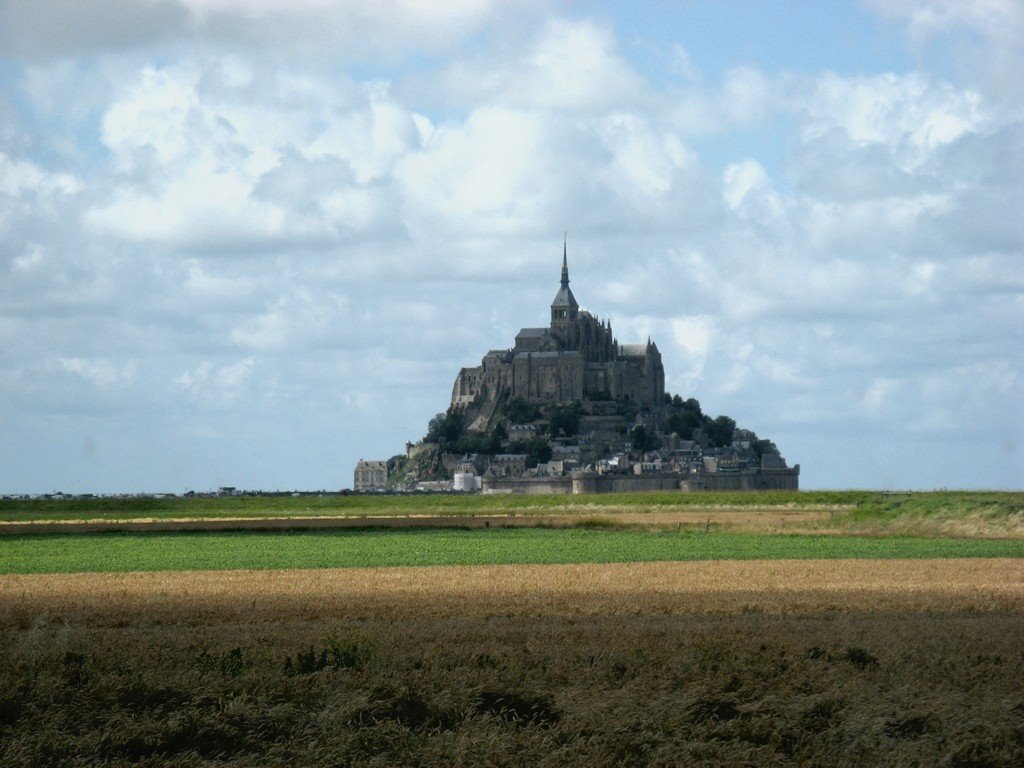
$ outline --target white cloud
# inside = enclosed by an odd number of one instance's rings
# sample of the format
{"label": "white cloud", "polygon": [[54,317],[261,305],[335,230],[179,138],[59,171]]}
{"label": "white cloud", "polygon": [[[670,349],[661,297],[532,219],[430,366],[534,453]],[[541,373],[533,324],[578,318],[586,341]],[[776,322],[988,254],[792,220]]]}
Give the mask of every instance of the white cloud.
{"label": "white cloud", "polygon": [[122,366],[105,359],[61,358],[59,362],[63,370],[77,375],[102,390],[113,390],[131,383],[136,378],[138,371],[137,363],[133,360],[128,360]]}
{"label": "white cloud", "polygon": [[176,71],[146,67],[140,74],[140,82],[124,97],[115,103],[106,111],[101,124],[102,140],[126,164],[131,163],[135,150],[150,148],[155,151],[158,161],[166,165],[202,149],[199,142],[190,141],[194,136],[189,129],[189,118],[198,118],[199,99],[195,89],[201,73],[192,67],[180,68]]}
{"label": "white cloud", "polygon": [[256,358],[249,356],[228,364],[218,365],[205,360],[193,369],[184,372],[173,379],[172,383],[194,394],[201,395],[214,401],[227,402],[239,396],[242,389],[248,385],[256,366]]}
{"label": "white cloud", "polygon": [[630,114],[615,113],[599,122],[597,129],[605,147],[611,156],[611,161],[604,171],[603,178],[609,190],[616,190],[619,197],[635,197],[637,206],[655,204],[672,190],[682,170],[690,169],[697,165],[695,154],[673,132],[653,130],[642,117]]}
{"label": "white cloud", "polygon": [[979,94],[971,91],[959,91],[948,85],[934,84],[920,74],[898,75],[888,73],[872,77],[842,78],[830,73],[818,79],[810,98],[796,97],[810,118],[803,131],[804,141],[811,142],[822,138],[835,129],[841,131],[858,147],[884,145],[900,169],[911,171],[921,166],[937,148],[953,142],[968,133],[976,132],[991,122]]}
{"label": "white cloud", "polygon": [[647,95],[646,83],[616,50],[616,39],[611,30],[589,21],[557,19],[549,22],[520,50],[509,51],[498,59],[486,54],[469,60],[460,60],[447,67],[437,88],[439,97],[460,104],[498,104],[519,109],[549,109],[577,113],[628,107],[643,102]]}
{"label": "white cloud", "polygon": [[273,80],[272,92],[254,100],[244,64],[234,60],[217,60],[204,69],[188,66],[161,69],[143,68],[136,81],[104,114],[102,137],[126,175],[105,201],[85,212],[85,222],[98,233],[196,250],[246,251],[287,243],[334,242],[374,229],[399,227],[385,187],[374,184],[419,137],[410,115],[389,101],[381,88],[371,88],[367,96],[345,92],[340,95],[346,116],[323,125],[337,96],[324,83],[310,82],[298,108],[281,110],[274,97],[288,100],[293,84],[287,77]]}
{"label": "white cloud", "polygon": [[544,181],[550,168],[545,161],[552,158],[547,150],[542,122],[537,115],[503,108],[482,108],[473,112],[464,124],[438,126],[422,152],[407,156],[395,171],[411,201],[419,210],[419,218],[424,224],[440,216],[456,229],[506,234],[525,228],[542,218],[542,205],[545,195]]}
{"label": "white cloud", "polygon": [[756,160],[748,159],[738,163],[728,164],[723,173],[723,197],[726,205],[742,219],[750,219],[774,228],[784,228],[787,224],[787,216],[783,199],[775,189],[765,170]]}
{"label": "white cloud", "polygon": [[42,267],[45,261],[45,249],[38,244],[31,244],[26,252],[21,256],[15,257],[11,265],[12,271],[19,272],[32,272]]}
{"label": "white cloud", "polygon": [[331,121],[329,126],[303,149],[310,158],[334,157],[345,160],[352,168],[359,183],[365,183],[390,174],[398,160],[421,144],[423,132],[433,130],[428,118],[411,113],[391,100],[384,88],[379,86],[371,91],[368,108],[355,109]]}
{"label": "white cloud", "polygon": [[868,4],[888,19],[905,21],[912,46],[920,55],[927,50],[928,46],[944,39],[956,41],[952,50],[941,46],[935,53],[940,57],[954,56],[964,74],[997,95],[1019,98],[1024,94],[1024,86],[1020,77],[1020,62],[1024,54],[1024,6],[1017,0],[868,0]]}
{"label": "white cloud", "polygon": [[[682,382],[687,391],[691,391],[694,384],[703,373],[708,355],[714,353],[713,344],[717,339],[715,318],[710,316],[688,316],[672,319],[671,324],[672,335],[677,346],[685,353],[682,359],[676,364],[680,367],[685,366]],[[670,358],[675,356],[670,349],[664,349],[663,355]]]}
{"label": "white cloud", "polygon": [[[980,80],[955,78],[947,66],[886,73],[864,58],[857,77],[816,69],[789,75],[769,61],[716,62],[686,34],[675,56],[624,57],[620,30],[577,9],[571,18],[542,18],[543,6],[403,4],[141,2],[103,29],[120,7],[100,1],[66,7],[81,28],[58,32],[51,4],[0,5],[0,44],[15,59],[0,136],[0,417],[13,440],[45,449],[37,419],[63,413],[72,427],[81,413],[119,414],[186,454],[206,442],[212,464],[228,461],[230,443],[323,445],[319,477],[337,478],[347,452],[387,455],[445,404],[455,370],[510,342],[519,326],[543,323],[557,280],[562,231],[567,229],[574,292],[627,343],[651,338],[662,346],[669,387],[775,440],[821,484],[851,476],[844,459],[809,455],[810,435],[848,435],[870,427],[874,439],[918,447],[954,435],[978,455],[1020,431],[1022,365],[1015,348],[1024,307],[1019,265],[1024,243],[1016,201],[1022,197],[1020,104]],[[938,21],[913,21],[936,46],[960,23],[972,34],[1002,40],[979,4],[961,19],[954,5],[935,2],[896,8],[902,24],[916,8],[935,8]],[[1011,478],[998,457],[972,468],[972,478]],[[278,471],[250,455],[246,473]],[[307,466],[283,463],[295,477],[308,478]]]}
{"label": "white cloud", "polygon": [[34,162],[15,159],[0,151],[0,194],[16,198],[26,193],[34,193],[51,198],[58,195],[73,195],[82,190],[82,183],[71,174],[48,172]]}
{"label": "white cloud", "polygon": [[721,86],[718,101],[727,120],[734,123],[749,123],[762,117],[770,110],[773,93],[773,88],[768,78],[759,70],[752,67],[741,67],[728,70]]}

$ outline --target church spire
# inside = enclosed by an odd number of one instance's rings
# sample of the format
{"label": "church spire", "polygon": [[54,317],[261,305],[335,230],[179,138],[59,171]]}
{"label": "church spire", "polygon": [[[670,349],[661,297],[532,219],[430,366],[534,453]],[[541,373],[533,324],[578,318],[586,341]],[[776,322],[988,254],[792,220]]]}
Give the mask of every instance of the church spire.
{"label": "church spire", "polygon": [[565,234],[563,244],[563,262],[561,276],[561,284],[563,288],[568,288],[569,281],[567,263],[567,233]]}
{"label": "church spire", "polygon": [[569,287],[569,282],[567,262],[567,246],[564,240],[563,245],[563,261],[561,275],[561,286],[551,306],[552,327],[565,325],[574,320],[578,313],[578,304]]}

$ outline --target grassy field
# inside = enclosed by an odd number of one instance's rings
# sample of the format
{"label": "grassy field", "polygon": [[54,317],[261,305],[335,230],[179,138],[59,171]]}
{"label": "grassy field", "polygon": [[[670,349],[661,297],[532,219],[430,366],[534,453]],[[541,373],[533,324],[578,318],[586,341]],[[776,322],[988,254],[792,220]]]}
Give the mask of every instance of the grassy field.
{"label": "grassy field", "polygon": [[577,508],[638,508],[744,506],[763,507],[786,506],[823,506],[855,508],[858,517],[892,516],[912,512],[919,514],[959,514],[980,509],[996,514],[1024,513],[1024,492],[941,491],[912,493],[894,493],[871,491],[772,492],[654,493],[627,493],[572,496],[561,495],[355,494],[326,494],[318,496],[259,496],[170,498],[0,499],[0,520],[57,519],[82,519],[106,516],[161,517],[337,514],[341,515],[396,514],[480,514],[493,511],[523,512],[554,511]]}
{"label": "grassy field", "polygon": [[1024,557],[1024,540],[938,539],[899,537],[781,535],[769,536],[735,533],[619,531],[527,528],[500,530],[388,530],[270,533],[93,534],[85,535],[48,534],[9,536],[0,539],[0,573],[90,572],[176,570],[322,568],[373,566],[412,566],[520,563],[587,563],[740,559]]}
{"label": "grassy field", "polygon": [[[602,494],[582,496],[548,495],[486,495],[428,494],[395,495],[373,494],[326,494],[319,496],[287,496],[192,498],[99,498],[58,500],[36,499],[0,499],[0,520],[63,519],[89,519],[107,516],[161,518],[330,514],[342,515],[423,514],[473,515],[494,512],[545,513],[575,508],[628,508],[693,506],[858,505],[876,504],[885,497],[877,492],[789,492],[684,494],[680,493]],[[1014,494],[981,494],[975,503],[1015,503],[1024,507],[1024,493],[1017,500],[999,498]]]}
{"label": "grassy field", "polygon": [[[503,567],[235,573],[8,576],[0,579],[7,596],[0,603],[0,764],[12,767],[46,765],[249,766],[323,765],[716,766],[755,765],[1006,766],[1024,763],[1024,667],[1020,561],[902,561],[757,562]],[[796,613],[791,609],[798,594],[812,596]],[[1009,586],[1009,602],[992,599]]]}
{"label": "grassy field", "polygon": [[[658,494],[575,497],[340,496],[317,498],[12,502],[0,508],[0,717],[0,766],[44,765],[162,766],[419,765],[623,766],[858,765],[970,768],[1024,764],[1024,493],[950,493],[893,495],[860,492],[812,494]],[[577,519],[564,528],[359,530],[294,532],[34,533],[21,521],[445,515],[458,520],[498,514]]]}
{"label": "grassy field", "polygon": [[939,492],[900,494],[860,491],[827,492],[602,494],[586,496],[349,495],[152,499],[0,500],[0,534],[19,530],[31,522],[74,521],[168,523],[178,520],[190,525],[202,521],[236,521],[239,528],[256,525],[258,520],[285,521],[291,519],[373,518],[376,525],[403,525],[412,518],[433,516],[469,523],[487,516],[513,516],[522,523],[534,519],[545,525],[586,520],[639,528],[714,527],[723,530],[817,532],[953,537],[1024,538],[1024,492]]}

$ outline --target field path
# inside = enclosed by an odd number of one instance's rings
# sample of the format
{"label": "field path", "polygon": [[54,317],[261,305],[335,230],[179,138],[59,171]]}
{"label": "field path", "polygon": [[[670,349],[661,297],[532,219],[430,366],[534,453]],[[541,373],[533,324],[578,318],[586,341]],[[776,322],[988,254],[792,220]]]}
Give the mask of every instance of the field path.
{"label": "field path", "polygon": [[212,621],[261,621],[285,618],[369,618],[632,615],[735,612],[801,613],[840,610],[944,611],[953,609],[1024,610],[1024,559],[974,559],[722,561],[555,565],[443,566],[299,570],[0,575],[0,623],[25,626],[44,613],[73,624],[124,620],[126,613],[143,622],[200,624]]}

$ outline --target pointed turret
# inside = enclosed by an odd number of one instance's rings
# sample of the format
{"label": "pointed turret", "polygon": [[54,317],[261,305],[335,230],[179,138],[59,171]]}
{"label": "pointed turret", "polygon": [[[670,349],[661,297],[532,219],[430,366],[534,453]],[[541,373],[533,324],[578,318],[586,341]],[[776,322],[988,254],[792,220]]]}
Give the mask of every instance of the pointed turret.
{"label": "pointed turret", "polygon": [[564,325],[575,319],[578,313],[578,304],[569,287],[569,280],[567,262],[567,243],[563,242],[563,261],[561,273],[561,286],[551,305],[551,318],[552,326]]}

